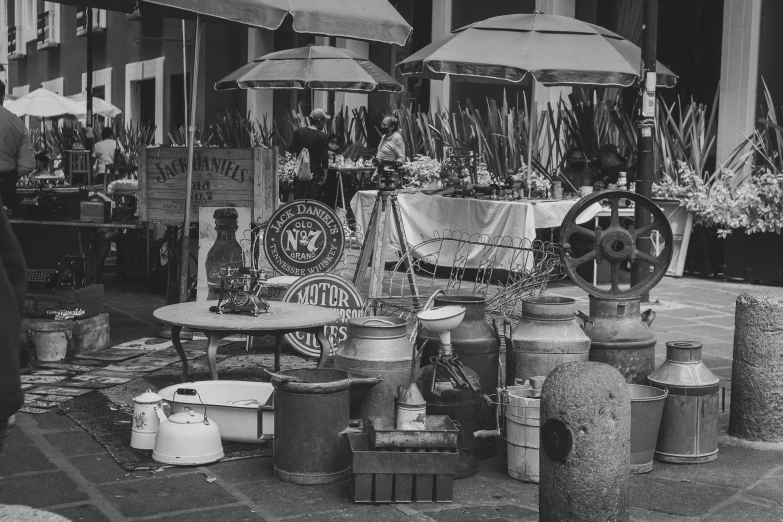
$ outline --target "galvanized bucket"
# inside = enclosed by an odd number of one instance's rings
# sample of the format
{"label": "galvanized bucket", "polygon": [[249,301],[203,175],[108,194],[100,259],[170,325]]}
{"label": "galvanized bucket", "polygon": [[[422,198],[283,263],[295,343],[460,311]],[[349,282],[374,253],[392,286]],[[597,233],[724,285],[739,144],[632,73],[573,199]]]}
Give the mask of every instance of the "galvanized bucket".
{"label": "galvanized bucket", "polygon": [[648,386],[628,384],[631,397],[631,473],[649,473],[653,467],[653,459],[666,397],[669,392]]}
{"label": "galvanized bucket", "polygon": [[512,386],[507,388],[507,401],[505,417],[506,423],[507,463],[509,476],[518,480],[535,483],[539,483],[540,419],[540,399],[529,396],[529,386]]}

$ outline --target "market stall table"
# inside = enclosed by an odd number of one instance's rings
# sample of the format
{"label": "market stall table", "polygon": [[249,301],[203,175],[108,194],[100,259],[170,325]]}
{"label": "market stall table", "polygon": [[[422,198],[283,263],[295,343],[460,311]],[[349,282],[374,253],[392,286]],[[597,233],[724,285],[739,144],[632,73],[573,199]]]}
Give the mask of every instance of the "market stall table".
{"label": "market stall table", "polygon": [[[517,238],[532,241],[536,238],[536,229],[554,228],[559,227],[565,215],[578,200],[534,200],[516,201],[447,197],[421,193],[399,192],[398,199],[405,234],[412,245],[441,236],[447,231],[455,231],[471,235],[481,235],[496,238]],[[377,191],[361,191],[356,194],[351,202],[358,230],[365,232],[375,200]],[[387,227],[387,262],[397,261],[395,252],[400,250],[397,234],[393,227]],[[582,214],[580,223],[591,220],[602,208],[597,203]],[[479,266],[481,259],[468,259],[468,267],[474,268]],[[476,250],[471,254],[479,255],[481,250]],[[501,265],[508,260],[498,259]]]}
{"label": "market stall table", "polygon": [[[375,171],[375,167],[336,167],[330,166],[327,171],[328,175],[333,173],[336,174],[336,185],[335,189],[333,209],[338,209],[338,203],[341,203],[341,208],[348,210],[346,203],[345,192],[345,187],[343,179],[344,174],[350,176],[353,187],[361,187],[366,179],[369,179]],[[325,193],[327,204],[329,204],[331,199],[331,194],[327,195]],[[331,180],[327,180],[325,188],[326,192],[326,186],[331,185]]]}
{"label": "market stall table", "polygon": [[280,359],[284,335],[300,331],[314,335],[321,345],[322,353],[318,367],[322,367],[331,351],[331,346],[324,334],[324,326],[336,321],[340,318],[339,311],[320,307],[295,303],[272,302],[267,312],[256,317],[242,314],[219,314],[209,311],[210,307],[218,305],[218,301],[202,301],[170,305],[155,310],[154,317],[164,322],[172,325],[171,339],[182,361],[182,382],[188,382],[188,362],[179,336],[183,327],[204,333],[208,340],[208,363],[213,381],[218,379],[216,364],[218,341],[226,337],[238,334],[252,336],[272,335],[276,336],[275,355],[275,372],[280,371]]}

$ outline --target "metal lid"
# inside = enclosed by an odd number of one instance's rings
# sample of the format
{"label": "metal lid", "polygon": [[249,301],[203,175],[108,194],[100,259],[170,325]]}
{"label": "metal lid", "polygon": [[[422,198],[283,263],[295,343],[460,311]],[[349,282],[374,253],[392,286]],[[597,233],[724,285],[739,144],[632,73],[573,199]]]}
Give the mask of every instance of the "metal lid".
{"label": "metal lid", "polygon": [[352,318],[348,320],[348,335],[354,337],[377,339],[393,339],[403,337],[406,335],[407,320],[398,317],[386,316],[370,316],[364,317]]}
{"label": "metal lid", "polygon": [[647,377],[650,383],[657,386],[688,387],[709,387],[717,385],[720,381],[704,364],[701,359],[702,344],[696,342],[686,341],[666,342],[667,350],[667,360]]}
{"label": "metal lid", "polygon": [[133,398],[133,401],[138,404],[152,404],[157,403],[165,399],[164,398],[148,389],[146,392],[137,397]]}

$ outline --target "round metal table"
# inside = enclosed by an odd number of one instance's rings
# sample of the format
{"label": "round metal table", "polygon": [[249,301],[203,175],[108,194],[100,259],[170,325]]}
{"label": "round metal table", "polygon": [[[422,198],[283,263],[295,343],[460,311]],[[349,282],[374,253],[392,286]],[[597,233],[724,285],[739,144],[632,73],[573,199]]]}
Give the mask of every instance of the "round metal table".
{"label": "round metal table", "polygon": [[155,310],[154,317],[164,322],[172,325],[171,336],[172,342],[182,361],[182,382],[188,382],[188,362],[180,338],[180,332],[183,327],[203,332],[208,339],[208,362],[213,381],[217,380],[216,357],[219,340],[236,334],[252,336],[272,335],[276,336],[275,355],[275,372],[280,371],[280,357],[284,335],[298,331],[313,334],[322,346],[322,352],[318,367],[323,367],[332,349],[324,333],[324,326],[339,320],[339,311],[326,308],[295,303],[271,302],[268,311],[256,317],[244,314],[219,314],[209,311],[209,307],[218,305],[218,301],[203,301],[169,305]]}

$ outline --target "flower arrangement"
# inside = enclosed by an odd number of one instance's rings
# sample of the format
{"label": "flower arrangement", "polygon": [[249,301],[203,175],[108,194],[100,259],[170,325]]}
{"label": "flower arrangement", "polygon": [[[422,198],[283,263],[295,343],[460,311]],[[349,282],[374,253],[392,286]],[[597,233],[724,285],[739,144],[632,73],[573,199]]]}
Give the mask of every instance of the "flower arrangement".
{"label": "flower arrangement", "polygon": [[526,183],[527,177],[530,170],[528,166],[520,159],[521,164],[514,173],[509,176],[510,183]]}
{"label": "flower arrangement", "polygon": [[530,198],[546,198],[551,190],[551,181],[542,174],[534,171],[530,175]]}
{"label": "flower arrangement", "polygon": [[295,177],[294,167],[297,157],[288,152],[286,152],[279,156],[279,181],[280,189],[284,191],[290,191],[293,187]]}
{"label": "flower arrangement", "polygon": [[421,155],[416,155],[412,161],[405,163],[403,167],[407,172],[404,184],[405,188],[420,189],[437,182],[441,180],[441,162],[436,159]]}
{"label": "flower arrangement", "polygon": [[738,182],[739,175],[734,169],[721,169],[710,183],[705,181],[681,161],[677,170],[678,182],[666,175],[653,186],[653,195],[657,197],[683,200],[688,210],[694,213],[695,224],[707,227],[717,227],[719,237],[727,237],[734,229],[744,228],[747,234],[769,232],[781,233],[783,229],[783,174],[773,172],[768,168],[757,169],[752,175]]}
{"label": "flower arrangement", "polygon": [[480,161],[477,165],[477,177],[478,185],[483,186],[488,186],[492,184],[493,180],[492,175],[488,168],[486,162]]}

